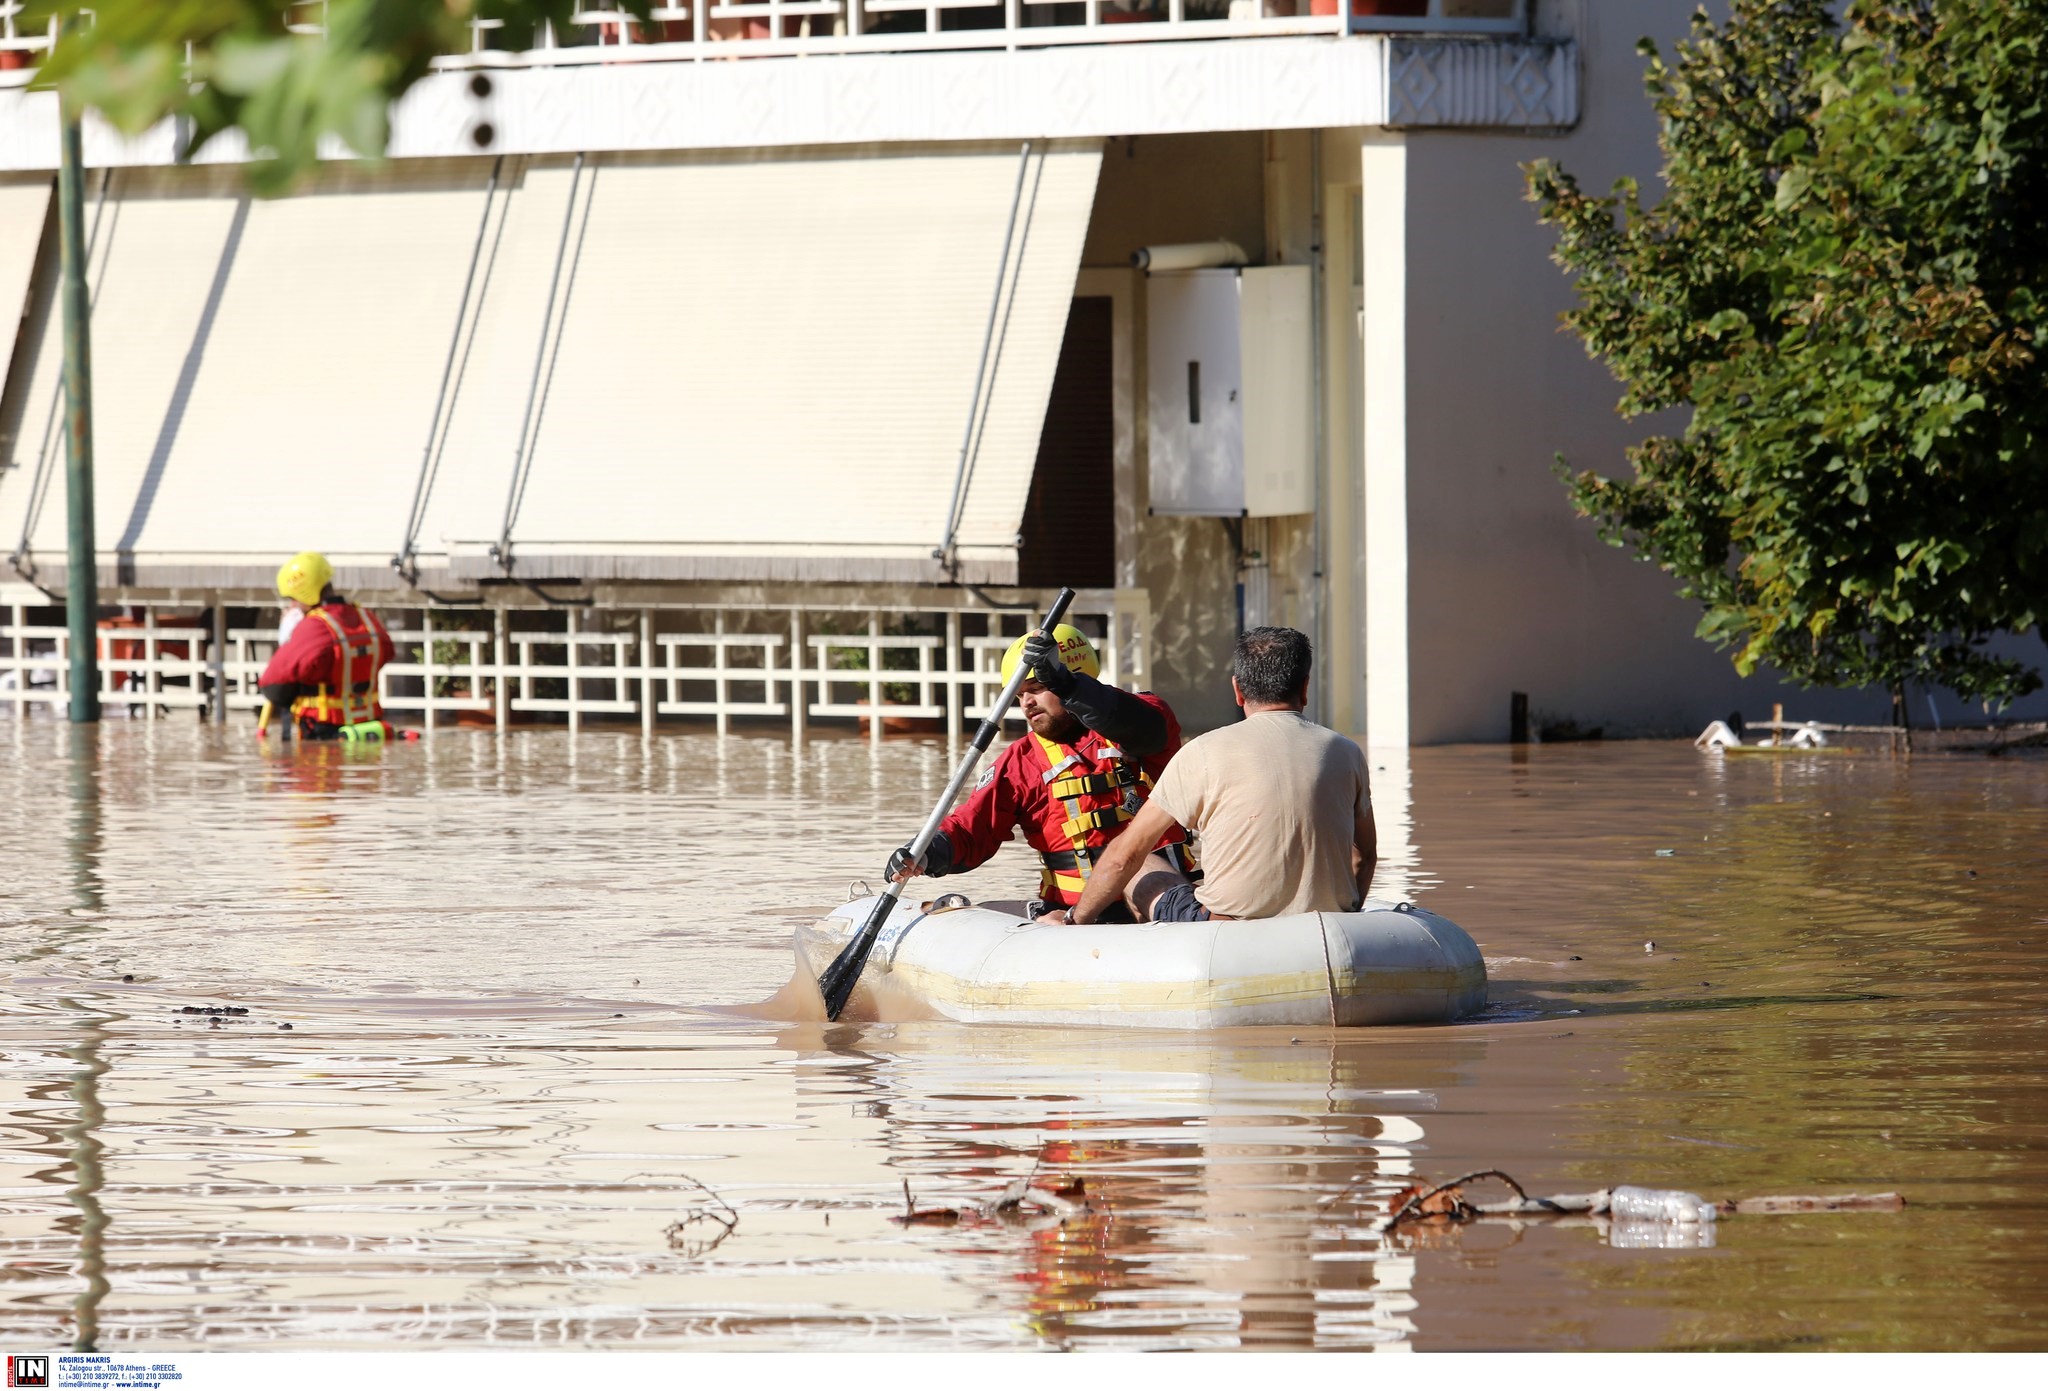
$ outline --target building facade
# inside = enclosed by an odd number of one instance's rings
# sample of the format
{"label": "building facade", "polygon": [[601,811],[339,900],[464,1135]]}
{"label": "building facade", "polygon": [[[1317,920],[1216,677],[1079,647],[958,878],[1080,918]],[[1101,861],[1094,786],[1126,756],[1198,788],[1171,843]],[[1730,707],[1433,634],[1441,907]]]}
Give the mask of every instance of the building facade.
{"label": "building facade", "polygon": [[[1612,468],[1641,429],[1614,418],[1615,385],[1556,324],[1571,294],[1521,193],[1520,162],[1555,156],[1592,188],[1658,168],[1636,39],[1682,34],[1691,0],[1351,0],[1252,0],[908,5],[899,0],[754,0],[662,9],[651,27],[590,11],[537,52],[501,52],[487,28],[396,108],[387,162],[336,162],[290,198],[252,201],[225,139],[183,164],[175,127],[131,141],[87,127],[99,557],[103,598],[143,615],[115,677],[149,704],[246,703],[264,635],[227,616],[264,603],[279,559],[322,548],[349,592],[410,616],[392,704],[436,718],[533,715],[853,721],[874,710],[956,728],[992,695],[995,656],[1057,585],[1073,585],[1119,680],[1160,689],[1198,729],[1230,719],[1226,658],[1243,625],[1285,622],[1317,637],[1316,713],[1378,745],[1505,739],[1516,691],[1544,722],[1625,733],[1688,733],[1712,717],[1785,699],[1802,718],[1879,718],[1882,696],[1800,694],[1736,677],[1661,574],[1600,543],[1551,475],[1552,457]],[[37,41],[0,2],[0,42],[18,58],[0,86],[0,316],[21,326],[0,348],[1,697],[56,699],[65,557],[54,214],[55,98],[27,89]],[[206,615],[181,640],[171,615]]]}

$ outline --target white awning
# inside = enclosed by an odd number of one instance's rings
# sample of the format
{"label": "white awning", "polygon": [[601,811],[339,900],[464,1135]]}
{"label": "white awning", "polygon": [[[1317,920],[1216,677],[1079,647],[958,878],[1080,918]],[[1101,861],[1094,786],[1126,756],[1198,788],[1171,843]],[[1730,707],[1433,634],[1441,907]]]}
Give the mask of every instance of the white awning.
{"label": "white awning", "polygon": [[[275,201],[250,200],[233,169],[128,170],[115,173],[94,246],[92,341],[96,533],[103,571],[140,584],[233,583],[302,549],[322,549],[341,566],[371,566],[384,573],[400,539],[483,202],[489,161],[420,162],[375,171],[332,170],[311,193]],[[27,375],[6,447],[17,468],[0,483],[0,539],[12,544],[26,529],[33,563],[47,582],[62,574],[66,538],[61,417],[62,319],[46,294],[29,324],[17,376]],[[31,470],[53,477],[41,490],[11,486]]]}
{"label": "white awning", "polygon": [[[993,339],[956,538],[959,579],[1007,582],[1096,183],[1099,142],[1009,145],[687,155],[508,160],[486,221],[487,161],[400,161],[373,172],[331,171],[313,192],[269,203],[242,198],[229,170],[139,170],[116,173],[99,254],[93,331],[99,548],[121,577],[140,584],[233,583],[299,549],[325,549],[348,581],[387,570],[401,545],[438,408],[444,431],[415,544],[422,567],[497,578],[511,492],[510,573],[519,578],[935,580],[985,335]],[[25,467],[0,476],[0,540],[11,547],[27,518],[38,565],[62,570],[62,438],[46,440],[57,479],[33,517],[18,478],[36,468],[39,423],[57,402],[62,328],[46,305],[30,325],[7,420],[6,456]]]}
{"label": "white awning", "polygon": [[[1017,147],[647,158],[612,155],[581,170],[562,160],[529,170],[511,210],[485,310],[479,353],[459,403],[427,530],[446,544],[459,574],[503,574],[488,552],[503,531],[523,421],[531,455],[510,533],[516,572],[527,577],[940,579],[931,551],[943,541],[984,339],[994,316],[991,368],[957,539],[963,576],[993,581],[1014,579],[1017,536],[1097,179],[1099,143],[1039,146],[1026,162]],[[544,353],[537,353],[552,288],[556,307]],[[1008,233],[1011,268],[999,298],[997,280]]]}
{"label": "white awning", "polygon": [[0,177],[0,384],[6,381],[17,334],[43,236],[52,186],[49,175]]}

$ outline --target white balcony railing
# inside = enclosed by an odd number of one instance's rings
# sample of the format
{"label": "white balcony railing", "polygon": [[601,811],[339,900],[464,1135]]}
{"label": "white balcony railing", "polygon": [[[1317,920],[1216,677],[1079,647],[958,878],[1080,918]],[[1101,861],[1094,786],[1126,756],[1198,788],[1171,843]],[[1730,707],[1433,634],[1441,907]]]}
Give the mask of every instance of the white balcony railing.
{"label": "white balcony railing", "polygon": [[[1030,621],[1028,613],[904,604],[880,610],[817,605],[733,606],[680,601],[656,608],[383,610],[398,654],[380,673],[380,699],[386,711],[429,728],[476,723],[501,728],[538,717],[562,717],[574,733],[586,718],[637,719],[646,734],[675,717],[711,720],[722,735],[738,720],[783,722],[798,739],[813,720],[861,726],[875,738],[891,728],[960,736],[1002,690],[1001,655]],[[274,628],[216,628],[189,605],[142,605],[143,616],[102,620],[98,638],[101,704],[149,721],[175,711],[248,712],[260,706],[258,679],[277,643]],[[0,606],[0,714],[62,709],[69,703],[69,629],[59,620],[32,621],[25,605]],[[1090,590],[1075,604],[1074,620],[1098,636],[1105,681],[1135,689],[1149,685],[1151,616],[1146,592]]]}
{"label": "white balcony railing", "polygon": [[[495,20],[472,21],[471,51],[439,60],[440,68],[557,66],[652,61],[694,61],[832,53],[1041,48],[1052,46],[1346,33],[1525,34],[1531,0],[1066,0],[1058,4],[1028,0],[701,0],[659,5],[645,22],[620,13],[615,0],[591,0],[560,33],[548,28],[530,51],[510,51]],[[23,85],[51,43],[51,29],[22,22],[23,0],[0,0],[0,87]],[[294,33],[317,35],[325,25],[325,0],[307,0],[287,10],[287,27]]]}
{"label": "white balcony railing", "polygon": [[444,66],[549,66],[832,53],[1047,47],[1063,45],[1371,32],[1525,34],[1529,0],[1068,0],[1064,3],[1031,3],[1026,0],[706,0],[660,7],[646,23],[623,16],[613,0],[593,0],[560,35],[550,30],[534,50],[511,53],[498,42],[495,22],[477,21],[471,54],[442,61]]}
{"label": "white balcony railing", "polygon": [[53,41],[55,30],[54,20],[32,25],[22,18],[25,5],[19,0],[0,0],[0,85],[26,80],[27,71],[38,63]]}

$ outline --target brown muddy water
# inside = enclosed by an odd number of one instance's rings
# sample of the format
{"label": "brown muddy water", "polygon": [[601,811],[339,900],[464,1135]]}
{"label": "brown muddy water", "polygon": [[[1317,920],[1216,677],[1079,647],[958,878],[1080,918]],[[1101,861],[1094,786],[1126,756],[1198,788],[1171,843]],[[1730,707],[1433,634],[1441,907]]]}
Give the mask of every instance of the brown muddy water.
{"label": "brown muddy water", "polygon": [[[104,1350],[591,1347],[661,1349],[2040,1349],[2048,1346],[2048,762],[1974,757],[1720,757],[1665,743],[1430,750],[1374,758],[1387,896],[1417,898],[1468,927],[1490,958],[1493,1006],[1479,1021],[1437,1028],[1177,1034],[949,1025],[775,1023],[713,1008],[766,998],[789,978],[791,927],[837,900],[915,828],[952,766],[943,744],[673,736],[457,733],[387,750],[279,749],[186,723],[109,723],[93,733],[42,719],[0,722],[0,1342],[17,1351],[90,1340]],[[1395,1191],[1492,1166],[1547,1194],[1628,1182],[1729,1196],[1900,1190],[1904,1212],[1726,1218],[1707,1247],[1660,1249],[1596,1220],[1382,1231]],[[906,1182],[922,1208],[990,1198],[1030,1171],[1083,1182],[1092,1211],[1057,1224],[898,1225]],[[1018,897],[1032,877],[1018,845],[957,885],[980,897]]]}

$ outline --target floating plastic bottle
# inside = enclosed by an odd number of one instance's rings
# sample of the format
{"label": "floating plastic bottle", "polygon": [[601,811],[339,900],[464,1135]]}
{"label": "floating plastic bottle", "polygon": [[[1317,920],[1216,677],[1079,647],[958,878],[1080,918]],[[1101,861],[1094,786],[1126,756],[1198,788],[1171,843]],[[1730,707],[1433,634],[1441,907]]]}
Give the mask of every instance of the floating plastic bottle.
{"label": "floating plastic bottle", "polygon": [[1610,1189],[1609,1214],[1615,1222],[1690,1225],[1712,1224],[1718,1213],[1714,1205],[1697,1194],[1678,1190],[1663,1190],[1624,1185]]}
{"label": "floating plastic bottle", "polygon": [[1619,1248],[1648,1249],[1700,1249],[1715,1246],[1717,1208],[1697,1194],[1679,1190],[1663,1190],[1632,1186],[1618,1186],[1610,1190],[1608,1214],[1611,1220],[1607,1235],[1610,1245]]}

